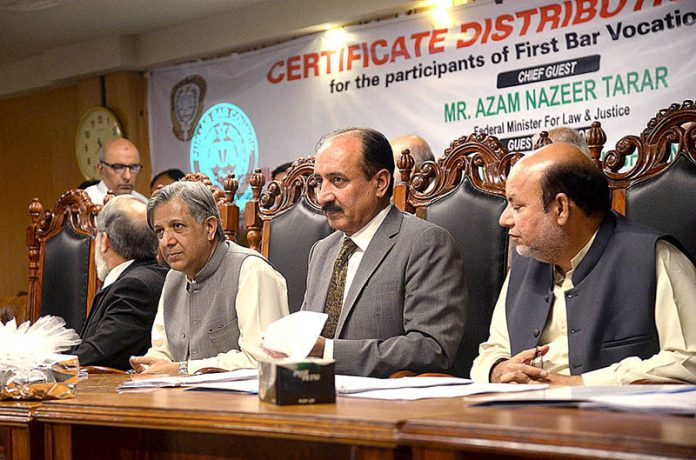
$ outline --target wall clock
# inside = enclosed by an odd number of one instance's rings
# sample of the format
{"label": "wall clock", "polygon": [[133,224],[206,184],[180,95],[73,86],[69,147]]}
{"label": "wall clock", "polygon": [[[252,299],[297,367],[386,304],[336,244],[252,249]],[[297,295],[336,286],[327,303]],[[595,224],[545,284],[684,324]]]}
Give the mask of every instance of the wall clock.
{"label": "wall clock", "polygon": [[75,152],[79,168],[83,175],[87,179],[100,179],[96,167],[99,162],[99,153],[101,146],[112,138],[123,137],[123,129],[115,114],[105,107],[97,106],[89,110],[82,118],[78,126],[75,143]]}

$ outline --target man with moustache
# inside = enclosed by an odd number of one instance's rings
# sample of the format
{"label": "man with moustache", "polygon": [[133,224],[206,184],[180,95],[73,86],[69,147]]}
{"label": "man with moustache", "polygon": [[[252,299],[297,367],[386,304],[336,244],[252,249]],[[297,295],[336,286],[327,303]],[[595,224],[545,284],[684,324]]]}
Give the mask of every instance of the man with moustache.
{"label": "man with moustache", "polygon": [[225,239],[217,206],[210,190],[200,182],[178,181],[164,187],[149,200],[147,207],[147,218],[159,241],[159,250],[164,260],[171,268],[164,285],[151,335],[152,345],[145,355],[131,358],[131,364],[137,372],[157,374],[189,374],[208,367],[229,369],[256,367],[258,357],[265,357],[260,347],[262,331],[272,322],[288,314],[286,281],[260,254]]}
{"label": "man with moustache", "polygon": [[306,292],[302,310],[328,313],[327,322],[310,355],[336,359],[336,373],[380,377],[386,377],[395,371],[408,370],[419,373],[449,371],[453,366],[464,326],[467,299],[462,258],[452,237],[447,231],[431,223],[400,211],[390,204],[393,182],[394,161],[390,144],[382,134],[372,129],[351,128],[333,132],[320,141],[315,159],[315,174],[320,186],[318,198],[330,226],[337,231],[314,245],[310,253]]}
{"label": "man with moustache", "polygon": [[582,151],[568,143],[553,143],[516,162],[508,177],[506,187],[508,205],[500,218],[500,225],[509,228],[510,238],[516,245],[509,272],[493,314],[489,340],[480,346],[471,374],[475,381],[511,383],[543,382],[566,385],[606,385],[610,384],[696,382],[696,269],[678,241],[651,228],[632,223],[611,211],[608,186],[605,176]]}
{"label": "man with moustache", "polygon": [[155,261],[157,242],[155,235],[147,225],[145,204],[127,195],[111,198],[96,218],[97,229],[95,259],[98,277],[103,284],[93,300],[89,315],[80,335],[83,342],[72,351],[78,356],[81,365],[99,365],[125,370],[129,369],[129,357],[146,352],[150,343],[150,334],[166,273]]}
{"label": "man with moustache", "polygon": [[142,167],[138,150],[132,142],[124,138],[115,138],[105,143],[100,149],[97,170],[101,179],[100,182],[85,189],[94,204],[103,204],[104,198],[110,189],[114,195],[131,195],[143,203],[147,203],[147,198],[134,190],[137,177]]}

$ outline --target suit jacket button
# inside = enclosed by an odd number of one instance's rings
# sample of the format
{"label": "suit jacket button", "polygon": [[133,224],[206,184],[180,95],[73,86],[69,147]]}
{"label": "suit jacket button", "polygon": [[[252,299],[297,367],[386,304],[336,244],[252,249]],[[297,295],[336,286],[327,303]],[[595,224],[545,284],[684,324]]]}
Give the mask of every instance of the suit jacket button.
{"label": "suit jacket button", "polygon": [[540,334],[540,333],[539,329],[534,329],[533,332],[534,337],[538,337]]}

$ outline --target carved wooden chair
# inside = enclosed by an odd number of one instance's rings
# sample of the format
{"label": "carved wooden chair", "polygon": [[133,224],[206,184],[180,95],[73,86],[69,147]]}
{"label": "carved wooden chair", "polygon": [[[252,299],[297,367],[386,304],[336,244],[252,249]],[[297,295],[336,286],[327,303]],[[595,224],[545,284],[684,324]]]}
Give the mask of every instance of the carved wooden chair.
{"label": "carved wooden chair", "polygon": [[285,278],[287,282],[290,313],[300,310],[303,301],[306,284],[309,251],[315,242],[327,236],[332,232],[321,210],[317,199],[318,187],[313,177],[314,169],[314,157],[309,156],[296,160],[288,170],[286,177],[281,182],[272,181],[262,193],[265,180],[259,168],[250,179],[252,190],[252,199],[246,204],[245,215],[249,247],[262,253]]}
{"label": "carved wooden chair", "polygon": [[96,267],[93,261],[94,248],[92,235],[96,234],[95,218],[102,205],[94,205],[83,190],[70,190],[63,194],[52,209],[44,209],[38,198],[34,198],[29,207],[32,223],[27,228],[27,242],[29,261],[29,282],[27,308],[27,315],[31,322],[44,315],[54,315],[64,318],[68,327],[73,329],[79,333],[86,318],[97,287]]}
{"label": "carved wooden chair", "polygon": [[234,174],[229,174],[223,184],[224,190],[221,190],[212,183],[208,176],[202,173],[194,172],[186,175],[180,180],[185,181],[200,182],[209,187],[214,197],[220,213],[223,228],[226,238],[232,241],[236,241],[239,225],[239,208],[234,202],[234,198],[238,188],[238,182]]}
{"label": "carved wooden chair", "polygon": [[[601,164],[612,189],[612,208],[632,219],[673,235],[683,243],[692,257],[696,258],[696,104],[690,99],[679,104],[672,104],[669,108],[661,110],[652,118],[639,136],[630,135],[624,137],[617,142],[615,149],[608,151]],[[591,130],[606,142],[606,137],[599,122],[594,122]],[[633,153],[637,154],[635,165],[626,169],[626,158]]]}
{"label": "carved wooden chair", "polygon": [[478,352],[478,345],[487,339],[493,310],[506,275],[508,259],[508,241],[507,230],[497,224],[506,205],[505,192],[505,179],[510,167],[522,154],[509,154],[497,138],[480,133],[462,137],[453,141],[442,157],[435,162],[422,163],[420,171],[411,174],[413,160],[407,152],[397,161],[403,183],[395,187],[395,204],[401,209],[411,212],[448,230],[454,238],[464,259],[469,296],[466,325],[456,363],[456,374],[468,377],[471,365]]}

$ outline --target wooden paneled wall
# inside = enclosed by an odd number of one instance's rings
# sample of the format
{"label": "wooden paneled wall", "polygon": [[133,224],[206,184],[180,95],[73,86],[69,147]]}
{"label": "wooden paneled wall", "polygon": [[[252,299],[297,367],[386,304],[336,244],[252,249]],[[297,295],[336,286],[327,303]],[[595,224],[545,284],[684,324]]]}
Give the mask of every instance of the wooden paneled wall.
{"label": "wooden paneled wall", "polygon": [[45,207],[51,207],[63,192],[78,185],[84,180],[78,168],[74,153],[75,134],[80,119],[88,109],[102,103],[102,86],[107,107],[114,111],[123,125],[126,136],[138,146],[144,167],[139,176],[136,189],[148,196],[151,173],[147,125],[146,80],[142,74],[135,72],[120,72],[105,76],[103,85],[100,77],[92,77],[70,85],[35,92],[0,101],[0,156],[2,163],[0,178],[0,258],[3,268],[0,278],[0,295],[13,295],[28,288],[28,263],[25,238],[25,228],[30,222],[28,207],[32,198],[37,196]]}

